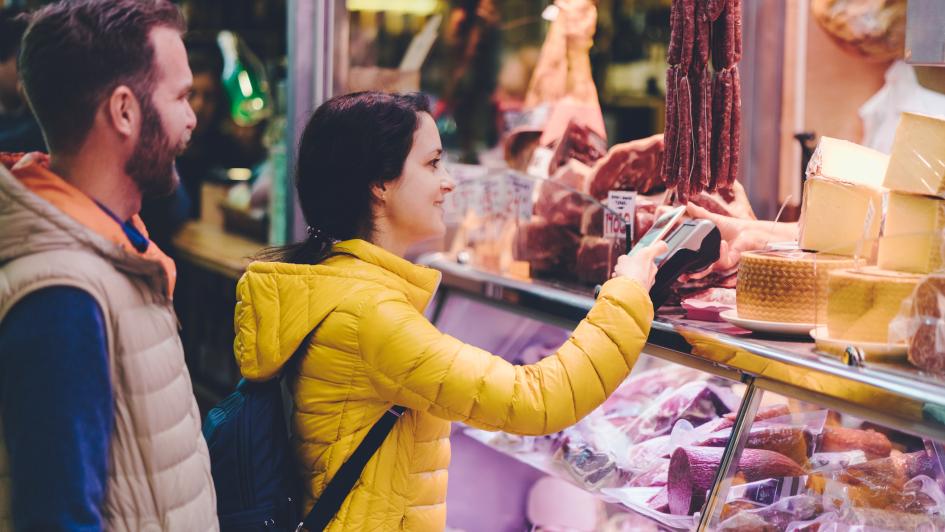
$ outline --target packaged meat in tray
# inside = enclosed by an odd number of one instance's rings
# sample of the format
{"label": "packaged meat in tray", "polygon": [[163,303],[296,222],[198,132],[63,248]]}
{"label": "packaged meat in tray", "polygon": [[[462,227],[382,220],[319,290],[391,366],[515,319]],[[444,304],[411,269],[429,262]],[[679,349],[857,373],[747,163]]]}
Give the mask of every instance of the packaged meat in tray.
{"label": "packaged meat in tray", "polygon": [[[684,419],[678,420],[674,425],[670,434],[650,439],[631,446],[626,458],[626,469],[636,473],[631,486],[665,486],[666,478],[659,479],[655,472],[656,465],[667,464],[673,452],[679,447],[694,446],[724,447],[730,438],[734,415],[726,415],[696,427]],[[750,448],[759,448],[778,451],[792,456],[801,464],[806,463],[810,446],[811,434],[817,434],[825,416],[812,413],[796,416],[791,414],[785,405],[778,404],[759,410],[755,417],[752,432],[746,445]]]}
{"label": "packaged meat in tray", "polygon": [[867,460],[865,452],[861,450],[854,450],[842,452],[832,452],[814,453],[810,459],[810,471],[823,473],[840,470],[855,465],[866,462]]}
{"label": "packaged meat in tray", "polygon": [[[690,515],[701,509],[708,491],[712,486],[723,456],[724,448],[712,447],[681,447],[674,451],[670,461],[667,489],[670,513],[681,515]],[[805,472],[801,466],[786,456],[776,452],[759,449],[744,449],[739,460],[736,475],[737,480],[741,482],[751,482],[771,478],[794,477],[802,476]]]}
{"label": "packaged meat in tray", "polygon": [[[776,424],[764,424],[751,427],[744,448],[753,449],[763,449],[778,452],[790,458],[800,465],[806,465],[813,449],[813,435],[804,427]],[[696,445],[710,447],[724,447],[731,438],[731,428],[716,432],[701,440],[695,442]]]}
{"label": "packaged meat in tray", "polygon": [[618,487],[627,484],[631,475],[618,466],[617,456],[625,452],[626,446],[625,437],[614,427],[601,419],[600,413],[593,413],[580,423],[561,432],[560,445],[553,455],[554,462],[570,475],[574,481],[590,490],[595,491],[603,487]]}
{"label": "packaged meat in tray", "polygon": [[728,508],[738,508],[739,503],[749,503],[753,506],[762,507],[772,505],[784,499],[801,495],[808,495],[809,491],[806,486],[807,476],[770,478],[748,483],[733,485],[728,494],[728,500],[723,510],[722,517],[725,518],[735,513]]}
{"label": "packaged meat in tray", "polygon": [[632,418],[637,416],[656,399],[669,390],[674,390],[686,383],[706,381],[708,375],[693,369],[680,366],[661,366],[641,372],[635,372],[604,402],[603,409],[606,414],[614,418],[621,417]]}
{"label": "packaged meat in tray", "polygon": [[629,422],[624,429],[632,442],[640,442],[669,433],[676,421],[684,419],[697,426],[717,418],[736,409],[740,399],[727,387],[706,382],[694,382],[685,384],[677,389],[665,392],[637,417]]}
{"label": "packaged meat in tray", "polygon": [[[915,479],[923,477],[933,479],[942,474],[936,460],[928,452],[901,453],[894,451],[889,457],[864,462],[830,472],[810,474],[808,486],[812,492],[822,494],[827,505],[838,508],[846,506],[886,509],[916,509],[914,501],[927,486],[921,481]],[[937,484],[933,483],[940,494],[941,490]],[[945,513],[945,506],[940,509]]]}
{"label": "packaged meat in tray", "polygon": [[823,513],[823,506],[820,498],[807,495],[797,495],[781,499],[773,504],[761,507],[744,509],[723,520],[716,530],[732,532],[736,531],[779,532],[788,528],[792,523],[814,519]]}
{"label": "packaged meat in tray", "polygon": [[789,524],[784,532],[900,532],[904,531],[917,532],[937,532],[945,529],[945,517],[938,515],[917,514],[902,512],[869,508],[847,508],[840,511],[828,512],[811,521],[800,521]]}
{"label": "packaged meat in tray", "polygon": [[886,435],[870,429],[865,430],[849,428],[838,426],[829,426],[824,428],[818,442],[818,452],[835,452],[862,451],[868,460],[888,457],[892,450],[892,444]]}
{"label": "packaged meat in tray", "polygon": [[912,295],[903,302],[901,312],[889,325],[889,343],[904,343],[908,345],[908,359],[911,364],[927,372],[941,376],[945,375],[945,274],[933,273],[924,278],[918,285]]}

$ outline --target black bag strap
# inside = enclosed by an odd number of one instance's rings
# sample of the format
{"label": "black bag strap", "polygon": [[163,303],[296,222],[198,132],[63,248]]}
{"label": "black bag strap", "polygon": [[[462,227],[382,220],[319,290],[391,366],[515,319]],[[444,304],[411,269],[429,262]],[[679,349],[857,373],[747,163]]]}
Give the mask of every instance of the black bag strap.
{"label": "black bag strap", "polygon": [[392,429],[397,421],[406,411],[405,407],[395,405],[386,411],[380,419],[376,422],[348,460],[341,467],[338,472],[331,480],[309,513],[297,527],[296,532],[304,529],[310,532],[322,531],[337,513],[349,493],[361,475],[367,463],[377,451]]}
{"label": "black bag strap", "polygon": [[[380,419],[376,422],[348,460],[344,462],[337,473],[331,480],[311,510],[297,526],[296,531],[306,530],[310,532],[322,531],[336,515],[348,495],[360,477],[367,463],[379,449],[399,418],[407,411],[406,407],[394,405],[384,413]],[[314,328],[305,338],[293,356],[296,361],[301,359],[300,353],[304,351],[315,331]],[[345,252],[332,252],[329,257],[342,254],[351,255]]]}

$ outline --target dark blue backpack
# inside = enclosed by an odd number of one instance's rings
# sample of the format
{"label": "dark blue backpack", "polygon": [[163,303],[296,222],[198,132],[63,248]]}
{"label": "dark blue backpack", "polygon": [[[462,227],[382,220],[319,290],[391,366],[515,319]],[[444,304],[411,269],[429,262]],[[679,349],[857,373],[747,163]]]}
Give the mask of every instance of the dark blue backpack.
{"label": "dark blue backpack", "polygon": [[[243,532],[296,530],[321,531],[330,522],[359,478],[366,464],[377,450],[406,408],[398,406],[391,407],[374,425],[349,459],[331,480],[308,515],[300,520],[302,487],[298,477],[298,469],[291,446],[280,377],[263,382],[240,381],[235,392],[223,400],[208,413],[202,430],[210,452],[212,475],[216,491],[218,515],[222,532]],[[308,336],[299,349],[308,344]]]}
{"label": "dark blue backpack", "polygon": [[221,530],[232,532],[247,532],[263,530],[294,530],[299,522],[301,488],[290,443],[282,395],[281,378],[263,382],[253,382],[242,379],[235,392],[222,401],[208,413],[203,429],[211,456],[211,470],[217,497],[217,508]]}

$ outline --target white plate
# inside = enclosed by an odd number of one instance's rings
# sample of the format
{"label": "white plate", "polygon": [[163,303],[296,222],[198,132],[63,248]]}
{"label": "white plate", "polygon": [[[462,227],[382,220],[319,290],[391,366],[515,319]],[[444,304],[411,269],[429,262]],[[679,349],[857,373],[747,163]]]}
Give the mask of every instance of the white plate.
{"label": "white plate", "polygon": [[815,340],[815,344],[818,349],[837,356],[842,356],[848,346],[854,345],[862,350],[867,360],[898,359],[902,359],[907,355],[908,345],[904,343],[900,344],[889,344],[869,342],[855,342],[847,340],[829,338],[826,326],[819,326],[809,331],[810,336]]}
{"label": "white plate", "polygon": [[719,314],[721,318],[734,325],[754,332],[783,335],[800,336],[807,336],[815,324],[798,323],[776,322],[756,320],[738,317],[737,309],[725,310]]}
{"label": "white plate", "polygon": [[765,249],[768,250],[795,250],[799,249],[798,241],[785,241],[783,242],[772,242],[768,243]]}

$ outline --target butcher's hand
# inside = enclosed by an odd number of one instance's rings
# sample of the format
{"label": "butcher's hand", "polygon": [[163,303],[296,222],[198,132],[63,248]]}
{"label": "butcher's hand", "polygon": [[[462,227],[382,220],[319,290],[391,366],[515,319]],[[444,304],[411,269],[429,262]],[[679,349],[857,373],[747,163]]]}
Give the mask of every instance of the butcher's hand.
{"label": "butcher's hand", "polygon": [[657,271],[657,267],[655,263],[655,258],[667,252],[668,248],[665,242],[658,241],[635,252],[632,256],[624,255],[619,257],[615,270],[615,276],[622,276],[636,281],[649,292],[654,283]]}
{"label": "butcher's hand", "polygon": [[689,276],[696,279],[713,271],[722,271],[729,270],[738,264],[740,260],[740,256],[743,252],[762,249],[770,242],[798,240],[798,225],[794,223],[779,223],[768,221],[735,218],[713,213],[690,202],[687,206],[687,214],[693,218],[710,220],[717,226],[721,234],[722,240],[720,251],[720,258],[711,268],[700,274]]}

